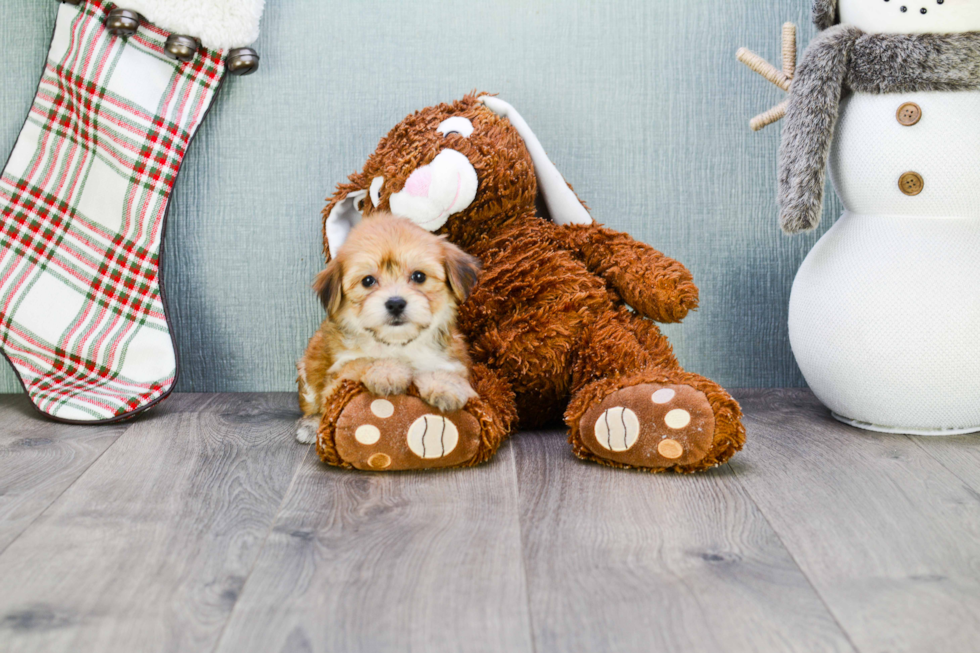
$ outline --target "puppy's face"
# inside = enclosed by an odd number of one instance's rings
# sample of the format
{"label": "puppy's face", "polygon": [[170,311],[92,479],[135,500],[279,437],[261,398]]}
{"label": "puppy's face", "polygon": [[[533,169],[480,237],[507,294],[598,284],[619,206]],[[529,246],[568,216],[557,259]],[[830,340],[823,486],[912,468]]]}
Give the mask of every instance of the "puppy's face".
{"label": "puppy's face", "polygon": [[458,303],[466,298],[477,278],[478,264],[474,259],[443,239],[427,232],[406,220],[384,215],[367,219],[354,229],[338,255],[319,276],[315,286],[331,319],[347,333],[367,333],[379,342],[395,345],[408,344],[429,328],[446,329],[451,327]]}

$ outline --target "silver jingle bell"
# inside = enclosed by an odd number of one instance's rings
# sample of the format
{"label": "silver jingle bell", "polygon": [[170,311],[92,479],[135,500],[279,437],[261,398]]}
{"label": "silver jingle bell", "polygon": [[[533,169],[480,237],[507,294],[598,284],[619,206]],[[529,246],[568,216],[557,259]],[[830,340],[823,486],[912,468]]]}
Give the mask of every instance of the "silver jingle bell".
{"label": "silver jingle bell", "polygon": [[201,46],[200,42],[196,38],[188,36],[172,34],[168,38],[164,48],[164,52],[169,58],[184,62],[194,59]]}
{"label": "silver jingle bell", "polygon": [[257,52],[251,48],[238,48],[229,51],[226,61],[228,72],[233,75],[240,76],[248,75],[253,73],[259,68],[260,58]]}
{"label": "silver jingle bell", "polygon": [[105,23],[107,30],[115,36],[127,38],[135,34],[143,21],[143,17],[137,12],[124,9],[116,8],[111,11],[108,16]]}

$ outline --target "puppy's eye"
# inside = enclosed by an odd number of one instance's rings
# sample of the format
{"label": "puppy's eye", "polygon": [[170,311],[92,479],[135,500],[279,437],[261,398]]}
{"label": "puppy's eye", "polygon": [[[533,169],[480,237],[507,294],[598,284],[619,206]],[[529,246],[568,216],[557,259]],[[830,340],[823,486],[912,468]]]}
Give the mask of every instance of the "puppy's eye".
{"label": "puppy's eye", "polygon": [[420,271],[416,271],[411,274],[411,279],[414,283],[421,284],[425,283],[427,278],[426,274]]}
{"label": "puppy's eye", "polygon": [[370,288],[374,286],[377,282],[375,278],[371,276],[367,276],[362,279],[361,284],[364,288]]}

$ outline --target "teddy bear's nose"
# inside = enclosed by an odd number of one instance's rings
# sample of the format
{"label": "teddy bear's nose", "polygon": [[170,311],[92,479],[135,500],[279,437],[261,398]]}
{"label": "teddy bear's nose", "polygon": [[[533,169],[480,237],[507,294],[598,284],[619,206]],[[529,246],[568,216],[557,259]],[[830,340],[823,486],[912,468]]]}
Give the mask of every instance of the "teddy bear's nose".
{"label": "teddy bear's nose", "polygon": [[428,166],[423,166],[412,173],[406,182],[403,190],[410,195],[416,197],[428,197],[432,179],[432,169]]}

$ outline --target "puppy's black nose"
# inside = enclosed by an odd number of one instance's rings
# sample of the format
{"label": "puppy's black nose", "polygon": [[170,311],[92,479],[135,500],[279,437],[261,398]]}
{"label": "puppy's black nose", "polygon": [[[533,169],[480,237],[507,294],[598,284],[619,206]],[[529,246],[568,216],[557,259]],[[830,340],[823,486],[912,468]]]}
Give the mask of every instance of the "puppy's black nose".
{"label": "puppy's black nose", "polygon": [[404,311],[407,305],[407,302],[404,298],[395,296],[397,297],[391,297],[385,301],[385,309],[393,316],[400,316]]}

